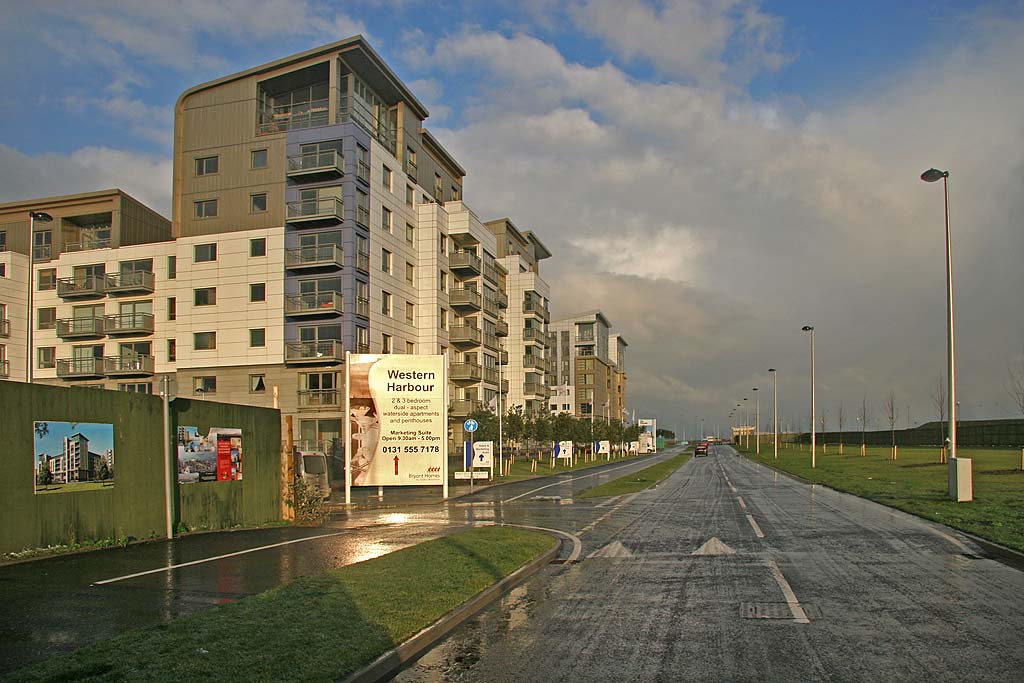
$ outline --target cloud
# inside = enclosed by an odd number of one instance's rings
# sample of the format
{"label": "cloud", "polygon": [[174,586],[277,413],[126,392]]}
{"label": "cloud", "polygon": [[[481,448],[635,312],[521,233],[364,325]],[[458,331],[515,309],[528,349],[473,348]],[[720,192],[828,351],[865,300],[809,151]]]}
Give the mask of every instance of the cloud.
{"label": "cloud", "polygon": [[50,153],[27,155],[0,143],[0,201],[13,201],[119,188],[170,219],[171,199],[172,162],[170,158],[140,154],[129,151],[102,147],[85,147],[68,154]]}

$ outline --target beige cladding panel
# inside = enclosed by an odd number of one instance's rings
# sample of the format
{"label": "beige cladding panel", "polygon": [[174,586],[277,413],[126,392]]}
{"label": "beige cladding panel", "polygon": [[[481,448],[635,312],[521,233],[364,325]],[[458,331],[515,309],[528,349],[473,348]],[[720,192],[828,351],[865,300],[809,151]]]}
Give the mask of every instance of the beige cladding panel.
{"label": "beige cladding panel", "polygon": [[171,225],[169,221],[147,207],[126,197],[122,197],[118,234],[114,237],[117,245],[124,246],[171,240]]}

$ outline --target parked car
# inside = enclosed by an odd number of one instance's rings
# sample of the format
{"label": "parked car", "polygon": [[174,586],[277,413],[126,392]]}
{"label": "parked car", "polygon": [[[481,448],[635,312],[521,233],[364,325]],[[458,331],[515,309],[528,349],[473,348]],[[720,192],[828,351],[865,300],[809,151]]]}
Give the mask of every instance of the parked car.
{"label": "parked car", "polygon": [[708,442],[699,442],[695,448],[695,456],[699,457],[708,455]]}

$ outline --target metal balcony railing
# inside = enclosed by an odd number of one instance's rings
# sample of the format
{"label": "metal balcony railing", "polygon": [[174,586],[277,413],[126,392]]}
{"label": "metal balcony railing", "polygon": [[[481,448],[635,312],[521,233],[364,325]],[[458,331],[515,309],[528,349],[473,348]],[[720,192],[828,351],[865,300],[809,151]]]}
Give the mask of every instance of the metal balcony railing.
{"label": "metal balcony railing", "polygon": [[339,268],[343,267],[344,255],[342,248],[335,244],[324,244],[324,245],[300,247],[286,250],[285,255],[285,267],[292,270],[312,268],[334,267]]}
{"label": "metal balcony railing", "polygon": [[523,388],[524,394],[534,396],[540,396],[547,397],[547,389],[544,384],[537,382],[528,382],[524,382]]}
{"label": "metal balcony railing", "polygon": [[343,296],[336,292],[324,292],[315,294],[304,294],[285,297],[285,314],[291,316],[306,315],[343,314]]}
{"label": "metal balcony railing", "polygon": [[297,223],[328,220],[334,219],[339,221],[344,219],[344,201],[338,197],[327,197],[325,198],[292,201],[286,203],[286,209],[287,221],[291,223]]}
{"label": "metal balcony railing", "polygon": [[500,337],[507,337],[509,334],[509,326],[507,322],[503,320],[498,320],[495,324],[495,334]]}
{"label": "metal balcony railing", "polygon": [[417,163],[407,158],[404,163],[404,170],[407,175],[411,178],[415,180],[417,173]]}
{"label": "metal balcony railing", "polygon": [[155,373],[155,366],[154,357],[150,355],[124,354],[126,355],[114,356],[104,358],[104,374],[108,376],[151,375]]}
{"label": "metal balcony railing", "polygon": [[474,289],[458,287],[451,289],[450,293],[449,302],[452,307],[469,308],[476,310],[480,310],[482,306],[482,296]]}
{"label": "metal balcony railing", "polygon": [[475,327],[467,325],[458,325],[450,328],[449,333],[449,339],[452,344],[462,344],[479,345],[481,341],[481,330]]}
{"label": "metal balcony railing", "polygon": [[257,134],[270,134],[284,132],[290,130],[302,129],[325,126],[329,124],[329,102],[327,98],[294,104],[288,104],[262,108],[258,115]]}
{"label": "metal balcony railing", "polygon": [[121,293],[152,293],[155,289],[155,278],[154,273],[146,271],[126,271],[105,276],[105,289],[108,294]]}
{"label": "metal balcony railing", "polygon": [[523,330],[523,338],[524,342],[534,342],[543,344],[546,338],[546,334],[540,329],[532,327],[525,327]]}
{"label": "metal balcony railing", "polygon": [[544,322],[548,322],[550,317],[550,313],[541,303],[534,301],[524,301],[523,306],[523,312],[536,315],[542,318]]}
{"label": "metal balcony railing", "polygon": [[292,342],[286,344],[285,353],[285,361],[294,363],[303,362],[316,363],[339,362],[343,359],[342,342],[335,340],[315,342]]}
{"label": "metal balcony railing", "polygon": [[473,363],[453,363],[449,366],[450,376],[453,381],[479,381],[482,377],[483,368],[479,364]]}
{"label": "metal balcony railing", "polygon": [[78,276],[80,277],[62,278],[58,278],[57,283],[57,295],[63,298],[90,297],[101,296],[105,295],[105,289],[106,281],[104,276]]}
{"label": "metal balcony railing", "polygon": [[501,350],[498,357],[500,365],[509,365],[509,354],[507,350]]}
{"label": "metal balcony railing", "polygon": [[449,259],[449,266],[452,271],[468,271],[479,275],[481,271],[481,259],[476,255],[471,252],[454,252]]}
{"label": "metal balcony railing", "polygon": [[84,317],[65,319],[58,319],[56,322],[56,328],[57,336],[62,339],[68,339],[88,337],[102,337],[105,333],[105,323],[103,317],[96,316],[94,317]]}
{"label": "metal balcony railing", "polygon": [[292,177],[315,175],[327,176],[325,175],[341,176],[344,172],[344,156],[336,150],[325,150],[323,151],[305,153],[287,156],[287,176]]}
{"label": "metal balcony railing", "polygon": [[33,247],[33,261],[46,261],[52,258],[52,245],[38,245]]}
{"label": "metal balcony railing", "polygon": [[595,337],[594,332],[578,332],[575,337],[575,342],[590,342],[594,341]]}
{"label": "metal balcony railing", "polygon": [[129,334],[152,334],[154,331],[154,318],[153,314],[136,312],[137,313],[127,313],[105,316],[104,321],[104,329],[108,335]]}
{"label": "metal balcony railing", "polygon": [[104,359],[96,357],[60,359],[56,361],[57,376],[61,378],[71,378],[98,377],[104,376]]}
{"label": "metal balcony railing", "polygon": [[298,408],[301,410],[320,410],[331,409],[335,410],[340,409],[343,398],[343,393],[337,389],[324,389],[320,390],[298,390]]}
{"label": "metal balcony railing", "polygon": [[499,338],[496,335],[485,332],[482,340],[484,345],[489,348],[496,350],[500,348]]}
{"label": "metal balcony railing", "polygon": [[497,285],[499,281],[498,276],[498,272],[493,266],[485,264],[482,270],[483,277],[494,284]]}
{"label": "metal balcony railing", "polygon": [[489,315],[496,318],[499,316],[499,309],[496,300],[485,294],[482,298],[482,310]]}

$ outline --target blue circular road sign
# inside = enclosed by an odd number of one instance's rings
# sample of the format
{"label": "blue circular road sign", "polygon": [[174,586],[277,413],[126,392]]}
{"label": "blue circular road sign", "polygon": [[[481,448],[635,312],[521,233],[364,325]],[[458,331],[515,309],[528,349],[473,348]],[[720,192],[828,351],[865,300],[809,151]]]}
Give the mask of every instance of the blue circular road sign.
{"label": "blue circular road sign", "polygon": [[464,423],[464,427],[465,431],[471,433],[477,431],[478,427],[478,422],[474,419],[467,419]]}

